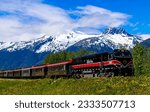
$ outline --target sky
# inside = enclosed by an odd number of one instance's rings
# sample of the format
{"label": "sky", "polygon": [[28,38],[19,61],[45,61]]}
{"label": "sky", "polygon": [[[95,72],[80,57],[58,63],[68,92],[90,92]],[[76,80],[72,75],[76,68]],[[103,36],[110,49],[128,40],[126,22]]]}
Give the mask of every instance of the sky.
{"label": "sky", "polygon": [[92,34],[98,34],[108,27],[122,27],[126,29],[129,33],[133,34],[146,36],[150,36],[150,16],[149,12],[150,12],[149,0],[0,0],[0,41],[21,41],[28,40],[40,37],[46,35],[57,35],[68,32],[73,31],[81,31],[85,33]]}

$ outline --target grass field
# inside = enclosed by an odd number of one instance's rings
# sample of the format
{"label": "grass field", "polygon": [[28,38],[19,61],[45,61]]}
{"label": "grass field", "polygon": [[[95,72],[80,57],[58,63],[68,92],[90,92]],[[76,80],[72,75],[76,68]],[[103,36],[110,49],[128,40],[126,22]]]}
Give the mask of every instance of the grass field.
{"label": "grass field", "polygon": [[62,95],[66,94],[77,95],[128,95],[149,94],[150,96],[150,77],[148,76],[141,76],[139,77],[114,77],[109,78],[107,77],[95,78],[91,78],[71,79],[47,79],[49,78],[45,79],[0,79],[0,94],[11,95],[43,95],[41,94],[48,95],[55,94]]}

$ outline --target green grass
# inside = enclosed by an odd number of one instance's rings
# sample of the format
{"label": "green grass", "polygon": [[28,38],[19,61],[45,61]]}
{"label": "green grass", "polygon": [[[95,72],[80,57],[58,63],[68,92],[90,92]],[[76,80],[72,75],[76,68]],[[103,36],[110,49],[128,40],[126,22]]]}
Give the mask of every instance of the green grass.
{"label": "green grass", "polygon": [[115,95],[113,94],[120,95],[128,95],[149,94],[150,96],[150,77],[148,76],[142,76],[138,77],[114,77],[109,78],[107,77],[95,78],[91,78],[71,79],[55,79],[57,80],[50,79],[46,78],[48,79],[0,79],[0,94],[11,95],[36,95],[43,95],[41,94],[48,95],[55,94],[62,95],[66,94],[77,95],[101,95]]}

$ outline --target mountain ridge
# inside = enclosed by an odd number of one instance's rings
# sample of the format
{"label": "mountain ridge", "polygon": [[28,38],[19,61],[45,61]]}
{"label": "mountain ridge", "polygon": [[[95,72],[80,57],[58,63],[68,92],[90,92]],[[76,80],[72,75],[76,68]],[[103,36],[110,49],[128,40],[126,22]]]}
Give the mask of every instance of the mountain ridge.
{"label": "mountain ridge", "polygon": [[39,64],[43,62],[43,60],[48,53],[53,53],[63,51],[77,51],[82,48],[91,51],[98,52],[102,52],[106,51],[108,52],[113,50],[114,49],[119,48],[123,48],[132,49],[135,44],[140,43],[144,41],[141,37],[134,35],[130,34],[127,32],[122,28],[107,28],[104,32],[97,35],[91,35],[78,31],[72,31],[56,36],[46,36],[28,41],[12,42],[0,42],[0,61],[5,63],[1,63],[0,66],[1,69],[11,69],[18,68],[35,65]]}

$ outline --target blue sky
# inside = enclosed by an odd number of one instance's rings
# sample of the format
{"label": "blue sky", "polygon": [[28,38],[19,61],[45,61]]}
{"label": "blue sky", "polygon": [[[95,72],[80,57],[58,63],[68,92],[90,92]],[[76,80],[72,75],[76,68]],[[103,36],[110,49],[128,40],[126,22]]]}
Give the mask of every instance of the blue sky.
{"label": "blue sky", "polygon": [[78,6],[94,5],[95,6],[104,8],[115,12],[119,12],[127,14],[133,16],[128,20],[134,25],[127,25],[123,26],[132,33],[137,34],[141,34],[150,33],[150,7],[149,0],[73,0],[44,0],[44,3],[46,3],[57,6],[61,7],[68,10],[73,10]]}
{"label": "blue sky", "polygon": [[36,0],[1,0],[0,3],[0,40],[5,41],[14,40],[12,41],[23,40],[27,40],[45,35],[56,35],[73,30],[80,30],[86,33],[100,33],[104,28],[109,27],[124,27],[129,33],[133,34],[144,35],[149,36],[150,32],[150,13],[149,15],[150,10],[149,1],[147,0],[90,0]]}

